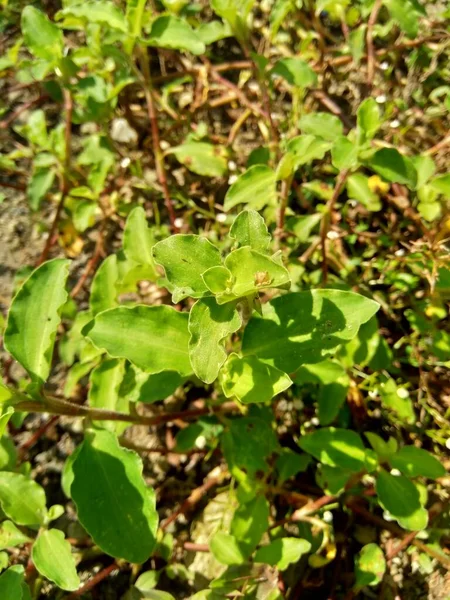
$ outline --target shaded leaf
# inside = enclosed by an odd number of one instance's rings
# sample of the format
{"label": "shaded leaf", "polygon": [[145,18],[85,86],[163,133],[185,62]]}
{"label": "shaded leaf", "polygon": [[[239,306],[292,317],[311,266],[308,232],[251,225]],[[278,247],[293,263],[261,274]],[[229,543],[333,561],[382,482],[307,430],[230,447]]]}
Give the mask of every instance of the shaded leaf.
{"label": "shaded leaf", "polygon": [[252,166],[239,176],[235,182],[230,187],[225,195],[224,204],[224,210],[228,211],[241,203],[257,211],[262,209],[267,205],[273,205],[276,201],[276,175],[272,168],[265,165],[258,164]]}
{"label": "shaded leaf", "polygon": [[229,430],[222,435],[222,444],[225,457],[231,470],[235,466],[239,468],[244,468],[250,474],[260,471],[266,471],[268,467],[266,460],[277,448],[277,439],[271,427],[266,420],[261,417],[241,417],[241,418],[230,421]]}
{"label": "shaded leaf", "polygon": [[189,334],[188,329],[188,315],[177,311],[172,307],[164,306],[152,306],[118,307],[99,314],[83,329],[83,333],[99,348],[106,350],[112,358],[125,358],[147,373],[157,373],[167,370],[177,371],[184,376],[193,373],[189,360],[188,349]]}
{"label": "shaded leaf", "polygon": [[286,80],[290,85],[304,89],[314,86],[317,82],[317,76],[314,70],[310,67],[308,63],[297,57],[289,57],[278,60],[270,73],[271,76],[280,76]]}
{"label": "shaded leaf", "polygon": [[27,195],[31,209],[35,211],[39,209],[42,201],[51,188],[55,179],[55,173],[52,169],[44,168],[39,168],[34,170],[32,175],[27,185]]}
{"label": "shaded leaf", "polygon": [[14,565],[0,575],[0,598],[7,600],[23,600],[24,598],[23,592],[24,580],[24,569],[22,565]]}
{"label": "shaded leaf", "polygon": [[416,487],[410,480],[403,476],[394,476],[383,470],[377,474],[376,490],[380,504],[397,520],[400,525],[406,529],[413,530],[421,530],[427,528],[428,518],[428,513],[425,508],[421,506],[419,490]]}
{"label": "shaded leaf", "polygon": [[315,457],[319,461],[324,464],[333,467],[338,467],[356,472],[365,469],[366,463],[366,452],[360,436],[354,431],[331,427],[327,428],[322,428],[310,434],[305,435],[300,438],[298,443],[301,449]]}
{"label": "shaded leaf", "polygon": [[358,589],[362,588],[368,585],[371,586],[376,585],[381,582],[386,569],[386,561],[382,550],[376,543],[371,543],[364,546],[355,558],[355,588]]}
{"label": "shaded leaf", "polygon": [[277,539],[265,546],[259,548],[255,554],[254,560],[258,563],[263,563],[275,566],[282,571],[286,569],[290,564],[298,562],[302,555],[311,551],[311,545],[309,541],[303,539],[284,537],[285,538]]}
{"label": "shaded leaf", "polygon": [[32,548],[32,558],[33,562],[40,574],[56,584],[60,588],[64,590],[71,591],[78,589],[80,582],[76,569],[74,559],[72,555],[70,543],[65,540],[63,532],[56,529],[50,529],[40,533]]}
{"label": "shaded leaf", "polygon": [[215,177],[221,177],[227,172],[227,155],[226,150],[222,147],[213,145],[205,142],[191,141],[188,141],[178,146],[171,148],[170,152],[174,154],[179,162],[183,164],[191,171],[202,176]]}
{"label": "shaded leaf", "polygon": [[394,148],[382,148],[375,153],[369,162],[370,167],[374,169],[381,176],[388,181],[407,185],[411,189],[415,188],[417,181],[417,174],[412,160],[402,155]]}
{"label": "shaded leaf", "polygon": [[420,448],[413,446],[403,446],[397,453],[390,457],[390,462],[392,466],[396,468],[408,477],[416,477],[421,476],[433,479],[445,476],[446,470],[440,461],[434,456],[428,452]]}
{"label": "shaded leaf", "polygon": [[197,55],[205,53],[205,45],[185,19],[170,15],[165,15],[157,18],[153,21],[149,35],[145,40],[148,45],[157,47],[184,50]]}

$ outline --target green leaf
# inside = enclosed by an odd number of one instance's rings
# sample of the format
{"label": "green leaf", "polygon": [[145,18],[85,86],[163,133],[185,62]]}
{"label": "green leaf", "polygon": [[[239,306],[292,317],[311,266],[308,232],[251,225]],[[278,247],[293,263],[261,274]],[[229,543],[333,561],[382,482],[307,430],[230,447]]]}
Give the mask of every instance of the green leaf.
{"label": "green leaf", "polygon": [[60,314],[67,297],[65,286],[69,268],[69,261],[64,259],[55,259],[44,263],[34,270],[18,291],[12,302],[9,312],[7,324],[4,336],[4,344],[6,349],[28,372],[32,379],[41,384],[47,379],[50,372],[53,350],[57,329],[61,320]]}
{"label": "green leaf", "polygon": [[356,66],[359,66],[361,60],[364,54],[365,46],[367,25],[362,23],[357,29],[353,29],[350,33],[348,42],[350,51],[354,62]]}
{"label": "green leaf", "polygon": [[399,153],[395,148],[382,148],[375,153],[369,162],[369,166],[385,179],[388,181],[406,185],[411,189],[416,188],[417,178],[417,174],[413,162],[408,158]]}
{"label": "green leaf", "polygon": [[83,24],[95,24],[104,25],[109,28],[115,30],[125,33],[128,31],[128,24],[124,14],[115,6],[113,2],[104,0],[95,0],[67,6],[56,14],[56,18],[60,19],[64,18],[66,22],[73,24],[73,22]]}
{"label": "green leaf", "polygon": [[224,366],[221,373],[221,380],[223,392],[227,398],[235,397],[244,404],[268,402],[276,395],[286,390],[292,385],[292,381],[288,375],[275,367],[268,365],[264,363],[254,356],[246,356],[242,358],[235,354],[231,354]]}
{"label": "green leaf", "polygon": [[241,327],[241,318],[234,304],[230,303],[223,305],[218,305],[215,298],[204,298],[196,302],[190,311],[189,320],[189,331],[191,335],[189,346],[189,356],[194,373],[205,383],[211,383],[217,378],[220,368],[226,360],[227,355],[224,347],[225,339]]}
{"label": "green leaf", "polygon": [[238,542],[232,535],[219,531],[214,535],[209,544],[210,550],[214,557],[219,563],[230,566],[231,565],[241,564],[245,561],[245,557],[239,546]]}
{"label": "green leaf", "polygon": [[131,56],[136,39],[141,36],[144,13],[147,0],[127,0],[126,7],[126,19],[130,36],[130,38],[124,45],[125,51]]}
{"label": "green leaf", "polygon": [[43,488],[34,481],[19,473],[7,472],[0,472],[0,503],[3,511],[11,520],[20,525],[35,526],[42,525],[45,520],[47,512],[46,507],[46,498]]}
{"label": "green leaf", "polygon": [[217,20],[216,20],[205,23],[202,23],[196,30],[195,32],[198,38],[206,45],[208,45],[220,40],[230,37],[232,33],[231,29],[228,24]]}
{"label": "green leaf", "polygon": [[276,0],[270,12],[271,34],[271,41],[276,36],[280,27],[285,20],[289,13],[295,10],[296,6],[294,0]]}
{"label": "green leaf", "polygon": [[313,460],[306,454],[300,454],[284,447],[281,454],[277,459],[275,464],[279,477],[279,482],[281,483],[300,472],[305,472]]}
{"label": "green leaf", "polygon": [[360,144],[371,140],[375,136],[381,125],[379,108],[375,98],[368,97],[362,102],[358,108],[357,113],[357,124]]}
{"label": "green leaf", "polygon": [[380,436],[372,432],[366,432],[365,435],[374,450],[379,457],[383,460],[390,459],[391,456],[396,453],[398,448],[398,444],[395,438],[391,437],[389,439],[386,443]]}
{"label": "green leaf", "polygon": [[143,462],[136,453],[120,447],[116,437],[108,431],[100,431],[88,430],[73,464],[73,481],[70,489],[72,498],[76,505],[80,522],[99,547],[106,553],[133,563],[142,563],[146,561],[155,547],[155,538],[158,519],[153,500],[142,476]]}
{"label": "green leaf", "polygon": [[118,279],[117,257],[115,254],[111,254],[103,261],[96,272],[91,285],[91,290],[89,303],[91,311],[94,316],[99,313],[118,305],[117,299],[118,291],[116,286]]}
{"label": "green leaf", "polygon": [[176,436],[176,449],[180,452],[185,452],[200,446],[196,445],[201,439],[203,443],[206,442],[213,445],[223,430],[223,426],[218,422],[216,417],[210,416],[205,417],[201,417],[195,422],[180,430]]}
{"label": "green leaf", "polygon": [[442,207],[440,202],[420,202],[417,207],[418,211],[421,215],[426,221],[430,222],[434,221],[440,217],[442,212]]}
{"label": "green leaf", "polygon": [[207,288],[214,294],[220,294],[224,292],[231,287],[233,282],[233,278],[231,273],[226,267],[218,265],[220,266],[215,266],[208,269],[201,276]]}
{"label": "green leaf", "polygon": [[319,213],[315,213],[310,215],[296,216],[288,219],[286,225],[287,229],[295,235],[295,241],[301,243],[307,242],[316,226],[321,222],[323,216]]}
{"label": "green leaf", "polygon": [[22,12],[21,19],[21,28],[25,44],[30,51],[38,58],[51,61],[52,62],[61,58],[63,54],[63,48],[64,44],[62,31],[56,25],[50,21],[46,15],[31,5],[26,5]]}
{"label": "green leaf", "polygon": [[253,498],[249,501],[239,505],[234,514],[230,527],[230,533],[235,538],[242,553],[247,557],[252,553],[269,527],[269,504],[264,496],[258,495]]}
{"label": "green leaf", "polygon": [[428,518],[428,514],[425,508],[421,506],[419,491],[416,487],[410,480],[403,476],[394,476],[383,470],[377,474],[376,490],[380,504],[386,510],[397,520],[400,525],[406,529],[413,530],[421,530],[427,528]]}
{"label": "green leaf", "polygon": [[157,18],[152,24],[149,37],[144,40],[148,45],[157,47],[184,50],[196,55],[205,53],[205,46],[203,42],[189,25],[186,20],[175,16],[164,15]]}
{"label": "green leaf", "polygon": [[157,277],[157,273],[152,253],[152,248],[154,244],[154,237],[152,231],[148,225],[146,217],[145,210],[141,207],[137,207],[130,212],[127,219],[123,236],[123,251],[128,260],[143,265],[147,265],[153,269],[155,278]]}
{"label": "green leaf", "polygon": [[5,549],[23,545],[31,541],[31,539],[19,530],[16,526],[12,521],[6,520],[1,523],[0,528],[0,551]]}
{"label": "green leaf", "polygon": [[225,457],[231,469],[235,467],[246,469],[250,475],[260,471],[266,471],[268,467],[266,460],[277,448],[277,438],[269,423],[263,417],[242,417],[237,419],[232,420],[229,425],[229,430],[222,435],[222,444]]}
{"label": "green leaf", "polygon": [[319,461],[324,464],[333,467],[338,467],[356,472],[362,471],[366,465],[366,452],[360,436],[355,431],[330,427],[328,428],[322,428],[312,433],[302,436],[298,442],[301,449],[310,454]]}
{"label": "green leaf", "polygon": [[73,591],[79,588],[80,582],[76,569],[70,543],[65,540],[63,532],[56,529],[42,531],[33,545],[31,558],[39,573],[57,585],[58,588],[69,591]]}
{"label": "green leaf", "polygon": [[[115,359],[102,361],[91,373],[90,378],[90,385],[88,395],[88,403],[91,407],[105,409],[122,412],[127,412],[128,404],[127,400],[119,396],[119,390],[124,376],[125,368],[123,360]],[[105,428],[116,433],[122,433],[128,425],[127,423],[108,421],[93,421],[96,426]]]}
{"label": "green leaf", "polygon": [[445,476],[446,472],[445,468],[437,458],[428,452],[420,448],[413,446],[404,446],[394,455],[390,457],[390,461],[391,465],[400,471],[405,475],[409,477],[416,477],[420,476],[435,479]]}
{"label": "green leaf", "polygon": [[173,302],[176,303],[187,297],[199,298],[205,295],[209,295],[209,291],[202,277],[203,273],[212,267],[221,265],[220,251],[205,238],[195,235],[176,234],[158,243],[153,248],[153,255],[155,262],[164,267],[166,277],[172,287],[173,297]]}
{"label": "green leaf", "polygon": [[14,565],[0,575],[0,598],[7,600],[22,600],[25,598],[23,594],[24,578],[24,567],[21,565]]}
{"label": "green leaf", "polygon": [[347,187],[347,192],[350,200],[354,200],[361,203],[369,210],[375,212],[381,210],[382,206],[378,195],[370,189],[368,177],[361,173],[354,173],[348,177],[346,185]]}
{"label": "green leaf", "polygon": [[271,76],[279,76],[283,78],[291,85],[303,89],[313,87],[317,82],[317,76],[314,70],[310,67],[308,63],[297,57],[289,57],[278,60],[273,68],[270,72]]}
{"label": "green leaf", "polygon": [[419,17],[414,7],[414,4],[408,0],[383,0],[390,13],[392,18],[399,26],[409,38],[413,39],[417,36],[419,29]]}
{"label": "green leaf", "polygon": [[395,412],[399,417],[402,420],[409,424],[413,424],[416,420],[413,405],[408,391],[403,387],[398,387],[393,379],[389,378],[386,382],[382,383],[379,390],[383,405],[386,406]]}
{"label": "green leaf", "polygon": [[369,543],[363,547],[355,558],[355,588],[360,589],[366,586],[371,586],[379,584],[383,578],[386,568],[386,561],[382,550],[376,543]]}
{"label": "green leaf", "polygon": [[294,155],[294,162],[296,170],[300,166],[311,162],[314,160],[321,160],[332,146],[332,142],[324,139],[316,135],[308,134],[310,135],[300,135],[290,140],[287,145],[288,152]]}
{"label": "green leaf", "polygon": [[191,374],[192,370],[189,360],[188,351],[189,334],[188,329],[188,315],[177,311],[173,308],[168,306],[145,306],[141,305],[130,308],[126,307],[118,307],[99,314],[83,329],[83,333],[99,348],[106,350],[112,358],[125,358],[147,373],[157,373],[167,370],[175,371],[184,376]]}
{"label": "green leaf", "polygon": [[277,567],[281,571],[285,570],[290,564],[298,562],[303,554],[308,553],[311,549],[311,545],[309,541],[303,539],[284,537],[285,538],[277,539],[265,546],[259,548],[255,554],[254,561],[258,563],[262,563]]}
{"label": "green leaf", "polygon": [[252,166],[239,176],[227,191],[224,201],[224,210],[227,212],[239,204],[243,204],[257,211],[262,209],[266,204],[270,206],[276,204],[276,175],[272,168],[265,165],[258,164]]}
{"label": "green leaf", "polygon": [[448,199],[450,199],[450,173],[434,178],[430,183],[431,187],[439,193],[444,195]]}
{"label": "green leaf", "polygon": [[331,150],[332,160],[332,164],[339,170],[355,168],[358,164],[358,155],[359,147],[352,141],[344,136],[339,136],[335,141]]}
{"label": "green leaf", "polygon": [[349,378],[347,374],[344,374],[334,382],[327,385],[322,386],[319,391],[317,398],[318,406],[318,416],[320,425],[328,425],[334,421],[338,414],[346,399],[350,382]]}
{"label": "green leaf", "polygon": [[211,177],[221,177],[227,172],[227,152],[223,147],[217,146],[204,142],[191,141],[188,141],[178,146],[171,148],[170,152],[174,154],[179,162],[185,165],[191,171],[199,175]]}
{"label": "green leaf", "polygon": [[30,206],[33,211],[36,211],[40,208],[41,202],[45,197],[51,188],[55,179],[55,173],[52,169],[44,168],[39,168],[34,170],[27,186],[27,194]]}
{"label": "green leaf", "polygon": [[287,373],[292,373],[302,364],[320,362],[341,344],[351,340],[358,332],[359,327],[373,316],[380,307],[377,303],[358,294],[339,290],[326,289],[287,294],[277,298],[264,305],[263,318],[256,315],[252,318],[245,329],[242,346],[243,355],[254,354]]}
{"label": "green leaf", "polygon": [[268,229],[262,216],[257,212],[253,210],[244,210],[236,217],[231,226],[229,233],[230,238],[234,240],[240,246],[250,246],[252,249],[262,253],[266,252],[269,246],[271,239]]}
{"label": "green leaf", "polygon": [[339,495],[344,491],[347,483],[354,472],[350,470],[337,467],[332,467],[326,464],[322,464],[316,472],[316,481],[320,488],[322,488],[325,494],[330,495]]}
{"label": "green leaf", "polygon": [[299,122],[299,126],[303,133],[319,136],[325,140],[333,142],[344,133],[343,129],[343,125],[339,118],[328,113],[322,112],[316,112],[303,115]]}
{"label": "green leaf", "polygon": [[166,398],[173,394],[178,387],[183,383],[183,379],[176,371],[165,371],[149,375],[132,365],[128,365],[119,391],[120,401],[152,403]]}
{"label": "green leaf", "polygon": [[233,251],[225,258],[225,265],[232,274],[233,282],[229,289],[217,298],[219,304],[225,303],[247,295],[257,294],[262,290],[270,288],[275,288],[288,289],[291,283],[289,274],[286,268],[273,259],[254,250],[247,246]]}

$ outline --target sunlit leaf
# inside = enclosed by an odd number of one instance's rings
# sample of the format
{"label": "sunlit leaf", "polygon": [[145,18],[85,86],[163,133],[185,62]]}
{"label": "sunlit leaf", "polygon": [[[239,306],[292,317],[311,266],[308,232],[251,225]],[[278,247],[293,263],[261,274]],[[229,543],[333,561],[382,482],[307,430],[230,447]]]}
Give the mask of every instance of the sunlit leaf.
{"label": "sunlit leaf", "polygon": [[33,562],[40,574],[56,584],[60,588],[64,590],[71,591],[78,589],[80,582],[76,569],[70,543],[65,540],[63,532],[56,529],[50,529],[40,533],[32,548],[32,558]]}

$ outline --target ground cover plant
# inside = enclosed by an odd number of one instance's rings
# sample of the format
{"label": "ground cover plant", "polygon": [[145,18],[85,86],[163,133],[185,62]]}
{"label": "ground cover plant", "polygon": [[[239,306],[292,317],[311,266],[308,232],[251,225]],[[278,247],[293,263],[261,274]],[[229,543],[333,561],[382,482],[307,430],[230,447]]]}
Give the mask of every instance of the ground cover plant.
{"label": "ground cover plant", "polygon": [[54,1],[3,1],[0,28],[0,181],[2,381],[0,387],[0,597],[10,600],[51,599],[195,600],[256,599],[449,598],[450,332],[448,314],[450,296],[448,131],[450,110],[448,8],[444,3],[409,0],[268,0]]}

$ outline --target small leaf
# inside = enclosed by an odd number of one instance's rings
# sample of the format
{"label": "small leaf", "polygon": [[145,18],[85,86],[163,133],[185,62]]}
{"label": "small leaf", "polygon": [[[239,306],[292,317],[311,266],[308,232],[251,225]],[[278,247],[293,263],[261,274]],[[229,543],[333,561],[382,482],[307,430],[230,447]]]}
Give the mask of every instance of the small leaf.
{"label": "small leaf", "polygon": [[322,386],[319,391],[317,398],[318,406],[318,416],[320,425],[328,425],[334,421],[338,414],[346,399],[350,382],[350,381],[346,373],[334,382],[330,384]]}
{"label": "small leaf", "polygon": [[333,142],[339,137],[343,135],[343,125],[339,118],[331,114],[322,112],[316,112],[303,115],[299,122],[299,126],[303,133],[319,136],[325,140]]}
{"label": "small leaf", "polygon": [[415,188],[417,181],[417,174],[412,161],[398,152],[395,148],[382,148],[375,153],[369,162],[370,167],[374,169],[381,176],[388,181],[406,185],[411,189]]}
{"label": "small leaf", "polygon": [[368,97],[362,102],[358,108],[357,113],[357,124],[360,142],[361,144],[371,140],[375,135],[381,126],[379,108],[375,98]]}
{"label": "small leaf", "polygon": [[416,477],[420,476],[435,479],[445,476],[446,472],[445,468],[437,458],[428,452],[420,448],[413,446],[403,446],[397,453],[390,457],[390,462],[392,466],[400,471],[405,475],[409,477]]}
{"label": "small leaf", "polygon": [[177,311],[171,307],[164,305],[160,306],[150,306],[120,307],[103,312],[98,315],[83,329],[83,333],[99,348],[106,350],[112,358],[125,358],[147,373],[157,373],[167,370],[177,371],[183,376],[191,374],[192,370],[189,360],[188,351],[189,334],[188,329],[188,315]]}
{"label": "small leaf", "polygon": [[379,546],[373,542],[363,547],[355,559],[355,588],[358,590],[366,586],[371,586],[376,585],[382,581],[386,568],[386,561],[383,552]]}
{"label": "small leaf", "polygon": [[328,428],[322,428],[312,433],[302,436],[298,442],[301,449],[315,457],[319,461],[324,464],[333,467],[338,467],[356,472],[362,471],[366,465],[366,452],[360,436],[354,431],[330,427]]}
{"label": "small leaf", "polygon": [[300,135],[290,140],[287,145],[288,152],[294,155],[294,162],[296,170],[300,166],[311,162],[314,160],[321,160],[332,146],[332,142],[324,139],[316,135]]}
{"label": "small leaf", "polygon": [[413,39],[417,36],[419,29],[419,18],[413,3],[408,0],[384,0],[384,3],[388,9],[393,19],[406,34],[409,38]]}
{"label": "small leaf", "polygon": [[111,254],[103,261],[94,276],[91,286],[90,300],[89,302],[92,315],[95,315],[106,310],[114,307],[118,304],[117,300],[118,292],[117,286],[118,278],[117,257],[115,254]]}
{"label": "small leaf", "polygon": [[382,383],[380,387],[380,395],[382,400],[382,404],[386,406],[397,413],[398,417],[410,425],[415,422],[415,414],[411,398],[409,396],[409,392],[403,387],[398,387],[393,379],[389,378],[386,382]]}
{"label": "small leaf", "polygon": [[215,20],[205,23],[203,23],[197,28],[195,32],[198,38],[206,45],[212,44],[213,43],[232,36],[232,32],[228,24],[217,20]]}
{"label": "small leaf", "polygon": [[306,454],[294,452],[286,448],[283,448],[281,453],[275,463],[279,478],[280,483],[296,475],[297,473],[306,471],[313,460]]}
{"label": "small leaf", "polygon": [[224,292],[231,287],[233,281],[233,277],[230,271],[226,267],[222,266],[215,266],[206,270],[201,276],[207,288],[214,294],[220,294]]}
{"label": "small leaf", "polygon": [[16,526],[12,521],[6,520],[1,523],[0,528],[0,551],[5,549],[23,545],[31,541],[31,539],[19,530]]}
{"label": "small leaf", "polygon": [[351,140],[344,136],[339,136],[335,141],[331,150],[332,160],[332,164],[339,170],[355,168],[358,164],[358,146]]}
{"label": "small leaf", "polygon": [[439,193],[444,195],[448,199],[450,199],[450,173],[439,176],[433,179],[430,183],[431,187]]}
{"label": "small leaf", "polygon": [[148,226],[145,211],[142,207],[137,207],[130,212],[127,219],[123,236],[123,249],[127,259],[138,264],[147,265],[153,268],[156,279],[157,273],[152,253],[152,248],[154,244],[154,238],[151,230]]}
{"label": "small leaf", "polygon": [[176,234],[158,243],[153,248],[153,255],[155,262],[164,267],[166,278],[172,286],[173,296],[173,302],[176,303],[187,297],[199,298],[205,295],[209,295],[209,291],[202,277],[203,273],[212,267],[221,265],[220,251],[205,238],[195,235]]}
{"label": "small leaf", "polygon": [[46,506],[46,498],[43,488],[34,481],[19,473],[9,472],[0,472],[0,503],[3,511],[11,520],[20,525],[33,526],[43,525],[47,513]]}
{"label": "small leaf", "polygon": [[67,297],[67,293],[64,286],[68,275],[69,261],[64,259],[55,259],[44,263],[35,270],[31,274],[19,290],[13,300],[10,308],[4,338],[5,349],[27,370],[31,377],[39,383],[43,383],[47,379],[50,372],[53,350],[57,329],[61,320],[60,314]]}
{"label": "small leaf", "polygon": [[71,591],[78,589],[80,582],[76,569],[70,543],[65,540],[63,532],[56,529],[50,529],[41,533],[33,545],[32,552],[32,559],[35,566],[39,573],[54,583],[60,588],[64,590]]}
{"label": "small leaf", "polygon": [[278,60],[270,73],[271,76],[280,76],[286,80],[289,84],[298,88],[305,89],[314,86],[317,82],[317,76],[314,70],[310,67],[308,63],[297,57],[289,57]]}
{"label": "small leaf", "polygon": [[240,417],[242,418],[232,420],[229,425],[229,430],[222,435],[222,444],[225,457],[231,469],[234,467],[245,468],[250,475],[260,471],[266,471],[268,467],[266,460],[277,448],[277,438],[269,423],[263,417]]}
{"label": "small leaf", "polygon": [[264,496],[258,495],[253,498],[249,501],[239,505],[234,514],[230,527],[230,533],[235,538],[242,553],[247,557],[252,553],[269,527],[269,504]]}
{"label": "small leaf", "polygon": [[67,6],[58,12],[56,16],[57,19],[65,18],[69,22],[78,21],[82,24],[97,24],[104,25],[109,28],[124,33],[128,32],[128,24],[124,14],[115,6],[113,2],[105,0],[95,0]]}
{"label": "small leaf", "polygon": [[428,513],[425,508],[421,506],[419,491],[416,487],[410,480],[403,476],[394,476],[383,470],[377,474],[376,490],[380,504],[397,520],[400,525],[406,529],[413,530],[421,530],[427,528],[428,518]]}
{"label": "small leaf", "polygon": [[383,460],[390,459],[391,456],[396,453],[398,448],[398,444],[395,438],[391,437],[389,439],[386,443],[380,436],[372,432],[366,432],[365,435],[374,450],[379,457]]}
{"label": "small leaf", "polygon": [[51,61],[52,62],[61,58],[63,54],[63,35],[61,30],[53,23],[48,18],[45,14],[34,7],[35,6],[26,5],[22,12],[21,19],[21,28],[25,44],[32,53],[38,58]]}
{"label": "small leaf", "polygon": [[369,185],[369,178],[361,173],[354,173],[347,178],[347,191],[349,198],[358,202],[365,206],[369,210],[375,212],[381,210],[382,206],[378,195],[372,191]]}
{"label": "small leaf", "polygon": [[126,372],[119,391],[121,401],[151,403],[165,399],[174,393],[177,388],[183,383],[183,379],[176,371],[165,371],[150,375],[131,365],[127,365]]}
{"label": "small leaf", "polygon": [[52,169],[44,168],[46,169],[39,168],[34,170],[27,186],[27,194],[30,206],[33,211],[37,211],[40,207],[42,201],[50,190],[55,179],[55,173]]}
{"label": "small leaf", "polygon": [[265,546],[259,548],[255,554],[254,561],[258,563],[262,563],[277,567],[281,571],[285,570],[290,564],[298,562],[303,554],[308,553],[311,549],[311,545],[309,541],[303,539],[283,537],[285,538],[277,539]]}
{"label": "small leaf", "polygon": [[191,171],[199,175],[211,177],[221,177],[227,172],[227,154],[225,149],[219,146],[215,146],[205,142],[188,141],[178,146],[171,148],[170,152],[174,154],[179,162],[183,164]]}
{"label": "small leaf", "polygon": [[214,535],[209,544],[210,550],[216,560],[220,563],[228,566],[233,565],[245,563],[245,557],[240,548],[236,539],[232,535],[219,531]]}
{"label": "small leaf", "polygon": [[164,15],[157,18],[152,24],[149,37],[144,40],[148,45],[157,47],[184,50],[196,55],[205,53],[205,46],[203,42],[189,25],[185,19],[173,16]]}
{"label": "small leaf", "polygon": [[189,317],[189,331],[191,335],[189,346],[189,356],[194,373],[205,383],[211,383],[217,378],[220,368],[226,360],[227,355],[224,348],[224,342],[227,337],[238,330],[241,325],[241,319],[238,312],[233,304],[218,305],[215,298],[204,298],[196,302],[192,308]]}
{"label": "small leaf", "polygon": [[250,246],[252,249],[262,253],[266,252],[270,244],[271,238],[264,220],[262,216],[257,212],[253,210],[244,210],[235,219],[230,229],[229,234],[230,238],[234,240],[240,246]]}
{"label": "small leaf", "polygon": [[26,585],[24,581],[24,567],[21,565],[14,565],[0,575],[0,597],[5,600],[24,600],[23,590],[23,586]]}
{"label": "small leaf", "polygon": [[[119,391],[124,375],[124,361],[117,359],[110,359],[102,362],[91,372],[90,379],[90,385],[88,395],[88,403],[91,407],[105,409],[122,412],[127,412],[128,404],[127,400],[119,397]],[[116,422],[112,421],[94,421],[94,425],[108,429],[117,433],[122,433],[128,425],[127,423]]]}
{"label": "small leaf", "polygon": [[276,395],[286,390],[292,385],[292,381],[288,375],[276,368],[264,363],[254,356],[247,356],[242,358],[235,354],[231,354],[228,359],[222,370],[221,377],[223,392],[227,398],[235,397],[244,404],[268,402]]}
{"label": "small leaf", "polygon": [[235,182],[230,187],[225,195],[224,204],[224,210],[227,212],[239,204],[243,204],[257,211],[262,209],[267,205],[274,205],[276,201],[276,176],[274,170],[265,165],[258,164],[252,166],[239,176]]}
{"label": "small leaf", "polygon": [[84,441],[73,463],[73,479],[70,489],[72,498],[76,504],[79,521],[99,547],[105,552],[116,558],[121,558],[133,563],[142,563],[146,561],[155,547],[158,517],[151,497],[142,476],[142,461],[136,453],[120,447],[116,437],[108,431],[100,431],[88,430]]}
{"label": "small leaf", "polygon": [[242,348],[244,355],[253,354],[287,373],[292,373],[303,364],[321,362],[334,349],[353,338],[358,332],[359,327],[373,316],[379,307],[377,303],[358,294],[337,290],[326,289],[295,293],[291,293],[277,298],[264,305],[263,317],[255,316],[249,321],[244,333]]}

